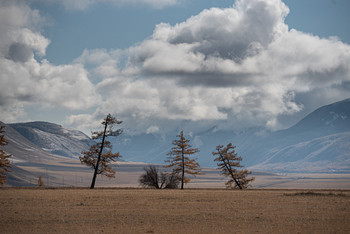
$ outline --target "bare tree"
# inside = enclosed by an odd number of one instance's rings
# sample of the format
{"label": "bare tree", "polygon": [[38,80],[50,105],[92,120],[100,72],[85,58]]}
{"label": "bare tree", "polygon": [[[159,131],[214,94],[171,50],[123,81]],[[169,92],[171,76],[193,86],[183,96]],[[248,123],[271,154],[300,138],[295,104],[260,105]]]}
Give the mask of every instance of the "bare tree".
{"label": "bare tree", "polygon": [[177,137],[180,138],[173,141],[173,145],[175,145],[169,153],[168,152],[169,157],[165,162],[170,164],[164,166],[172,168],[174,175],[179,175],[179,179],[181,182],[181,189],[184,189],[184,184],[190,182],[189,178],[185,177],[185,174],[189,174],[195,176],[201,174],[205,174],[201,172],[199,163],[195,159],[191,159],[186,155],[191,155],[200,151],[196,148],[191,148],[192,146],[188,144],[189,140],[184,137],[183,131],[181,131],[179,136],[178,134]]}
{"label": "bare tree", "polygon": [[103,120],[102,125],[104,125],[104,131],[98,131],[92,132],[92,139],[101,140],[101,141],[91,146],[89,151],[83,152],[81,153],[84,155],[79,157],[81,163],[85,164],[90,167],[94,170],[94,172],[90,189],[94,189],[97,174],[100,174],[114,179],[116,171],[110,166],[110,162],[114,162],[121,157],[119,153],[112,153],[112,146],[110,141],[105,139],[109,136],[117,136],[121,134],[123,130],[119,129],[113,132],[113,124],[122,124],[122,121],[116,119],[109,113],[106,118]]}
{"label": "bare tree", "polygon": [[163,181],[164,187],[166,189],[174,189],[178,188],[179,184],[179,180],[178,175],[177,175],[173,173],[162,173],[161,176],[161,181]]}
{"label": "bare tree", "polygon": [[250,178],[247,178],[248,174],[252,174],[247,169],[243,170],[239,170],[235,168],[242,168],[243,166],[239,164],[242,158],[237,156],[235,149],[236,146],[234,146],[230,143],[225,147],[219,144],[216,148],[216,152],[212,152],[213,156],[218,156],[213,160],[217,162],[218,168],[221,172],[221,174],[227,177],[231,178],[225,183],[227,188],[235,188],[244,189],[248,187],[250,183],[255,179],[254,177]]}
{"label": "bare tree", "polygon": [[[11,154],[7,154],[3,149],[0,149],[0,185],[3,185],[7,180],[7,174],[6,176],[5,172],[10,172],[12,171],[8,168],[11,168],[9,159],[12,155]],[[5,140],[4,131],[5,126],[0,126],[0,146],[2,147],[8,144],[9,143]]]}
{"label": "bare tree", "polygon": [[145,173],[141,175],[139,181],[142,186],[159,189],[166,188],[170,189],[177,188],[179,183],[179,181],[176,174],[170,174],[162,172],[159,172],[156,166],[150,165],[152,166],[146,167],[144,168],[145,172]]}

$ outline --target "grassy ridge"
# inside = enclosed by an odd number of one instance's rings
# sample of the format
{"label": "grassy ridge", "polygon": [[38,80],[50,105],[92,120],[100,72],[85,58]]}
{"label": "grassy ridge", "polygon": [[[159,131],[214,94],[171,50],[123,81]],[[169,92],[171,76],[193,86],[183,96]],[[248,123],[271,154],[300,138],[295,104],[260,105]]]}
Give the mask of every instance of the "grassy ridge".
{"label": "grassy ridge", "polygon": [[75,233],[94,233],[98,232],[113,233],[248,233],[256,232],[269,233],[350,233],[350,190],[333,191],[325,190],[250,190],[240,191],[208,189],[168,190],[133,189],[98,189],[94,190],[82,189],[25,189],[7,188],[0,190],[2,212],[0,214],[0,227],[1,233],[60,233],[64,232]]}

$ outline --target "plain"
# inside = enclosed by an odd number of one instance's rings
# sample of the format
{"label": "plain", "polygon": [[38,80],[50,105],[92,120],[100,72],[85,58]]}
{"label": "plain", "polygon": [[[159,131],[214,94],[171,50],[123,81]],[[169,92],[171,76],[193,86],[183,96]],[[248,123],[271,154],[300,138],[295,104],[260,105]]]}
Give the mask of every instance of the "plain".
{"label": "plain", "polygon": [[26,188],[0,188],[1,201],[0,226],[1,233],[161,233],[251,233],[255,232],[264,233],[350,233],[350,190],[285,190],[249,189],[244,191],[215,189],[158,190],[154,189],[126,188],[100,188],[93,190],[81,188],[52,188],[48,189]]}

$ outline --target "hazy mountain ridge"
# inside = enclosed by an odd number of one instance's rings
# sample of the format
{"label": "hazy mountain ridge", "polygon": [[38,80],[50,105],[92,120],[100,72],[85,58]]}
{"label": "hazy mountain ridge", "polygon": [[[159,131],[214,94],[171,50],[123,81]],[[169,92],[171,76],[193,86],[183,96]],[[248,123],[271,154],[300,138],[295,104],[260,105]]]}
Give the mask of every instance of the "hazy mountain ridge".
{"label": "hazy mountain ridge", "polygon": [[263,161],[257,161],[253,168],[264,170],[271,167],[270,171],[289,171],[293,172],[302,171],[325,172],[334,172],[332,171],[343,172],[350,172],[350,98],[345,100],[321,107],[308,115],[296,124],[290,128],[272,133],[268,138],[263,140],[270,147],[261,154]]}
{"label": "hazy mountain ridge", "polygon": [[350,131],[350,98],[337,102],[319,108],[304,118],[299,122],[290,128],[287,130],[302,133],[318,130],[318,131],[323,130],[330,134],[339,132]]}
{"label": "hazy mountain ridge", "polygon": [[[243,159],[242,165],[258,170],[278,172],[350,172],[350,98],[345,100],[321,107],[308,115],[296,124],[288,129],[273,132],[260,128],[252,128],[237,132],[229,130],[222,130],[212,127],[197,133],[188,133],[184,128],[184,133],[191,141],[192,146],[200,148],[200,152],[196,155],[201,166],[215,167],[213,160],[212,152],[215,151],[217,144],[225,145],[231,142],[237,146],[236,151]],[[146,134],[130,137],[126,136],[112,139],[114,146],[114,150],[119,151],[123,154],[125,160],[140,161],[151,163],[163,163],[172,146],[171,143],[174,138],[179,133],[175,132],[171,135],[168,135],[161,138],[153,134]]]}
{"label": "hazy mountain ridge", "polygon": [[247,158],[247,165],[256,170],[264,170],[276,172],[350,172],[350,99],[347,99],[328,105],[323,106],[314,111],[293,126],[287,129],[268,133],[262,137],[257,134],[252,136],[252,140],[249,146],[238,143],[237,147],[243,146],[240,154]]}
{"label": "hazy mountain ridge", "polygon": [[295,172],[336,172],[341,173],[350,172],[350,132],[343,132],[345,133],[340,133],[312,139],[313,140],[300,142],[293,145],[289,145],[285,147],[276,147],[267,152],[268,158],[263,162],[250,168],[255,169],[272,171]]}

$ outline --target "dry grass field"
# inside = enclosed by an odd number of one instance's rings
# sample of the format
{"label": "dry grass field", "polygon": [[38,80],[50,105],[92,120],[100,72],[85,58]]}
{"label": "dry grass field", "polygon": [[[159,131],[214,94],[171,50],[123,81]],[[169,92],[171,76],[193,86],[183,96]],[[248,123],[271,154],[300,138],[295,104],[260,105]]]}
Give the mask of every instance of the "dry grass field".
{"label": "dry grass field", "polygon": [[247,190],[243,191],[216,189],[155,190],[147,189],[124,189],[120,188],[91,190],[87,189],[69,189],[0,188],[1,207],[0,220],[0,233],[255,233],[350,233],[350,190]]}

